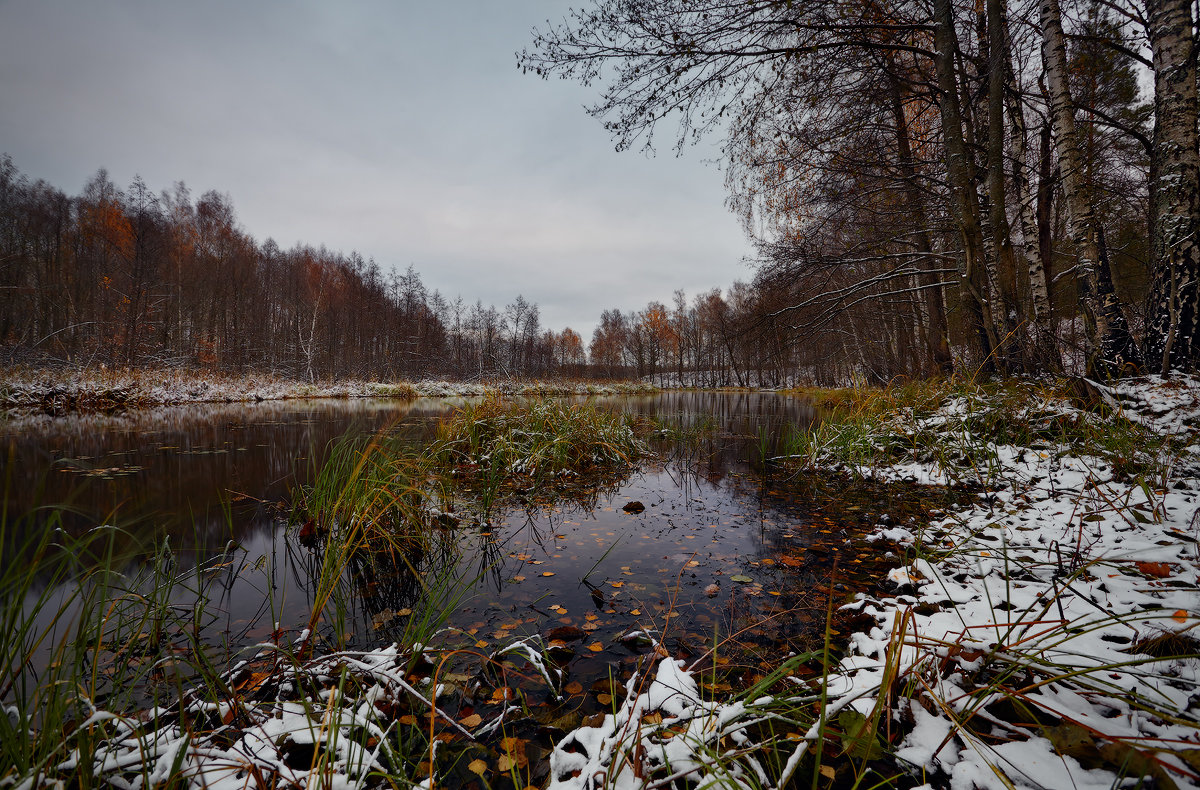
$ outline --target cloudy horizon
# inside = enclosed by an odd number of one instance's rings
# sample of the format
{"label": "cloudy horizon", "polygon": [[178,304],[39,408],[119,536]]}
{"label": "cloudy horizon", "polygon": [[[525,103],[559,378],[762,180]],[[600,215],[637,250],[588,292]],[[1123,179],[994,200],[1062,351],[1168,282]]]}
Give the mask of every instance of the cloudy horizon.
{"label": "cloudy horizon", "polygon": [[519,73],[514,53],[531,41],[531,29],[566,13],[570,3],[544,0],[426,6],[370,0],[339,4],[266,2],[185,4],[135,0],[98,4],[64,0],[0,0],[0,147],[23,173],[76,195],[100,167],[122,188],[138,174],[155,193],[183,180],[197,197],[209,189],[230,195],[242,227],[260,242],[272,237],[281,247],[310,244],[374,259],[385,271],[413,266],[430,289],[502,307],[520,294],[539,305],[544,327],[572,326],[587,340],[603,309],[637,310],[682,288],[691,295],[750,276],[743,262],[754,250],[728,209],[714,139],[674,155],[667,132],[657,157],[634,151],[618,153],[600,123],[583,112],[596,90]]}

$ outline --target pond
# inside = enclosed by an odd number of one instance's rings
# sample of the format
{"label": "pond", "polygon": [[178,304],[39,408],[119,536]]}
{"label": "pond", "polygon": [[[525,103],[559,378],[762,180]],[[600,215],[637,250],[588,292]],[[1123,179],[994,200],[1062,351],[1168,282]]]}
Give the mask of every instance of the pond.
{"label": "pond", "polygon": [[[795,398],[767,392],[669,392],[656,395],[598,399],[601,407],[635,413],[675,427],[702,428],[699,439],[681,442],[654,440],[655,456],[621,478],[593,481],[562,501],[517,503],[482,523],[468,519],[440,531],[436,547],[389,575],[350,575],[336,606],[327,606],[317,626],[326,642],[354,648],[371,648],[399,639],[441,570],[452,570],[454,582],[441,588],[456,599],[445,623],[472,649],[485,652],[521,636],[538,634],[556,644],[564,667],[585,688],[623,674],[649,644],[636,633],[650,633],[677,656],[700,656],[712,649],[746,668],[795,651],[819,649],[825,637],[827,604],[880,581],[887,554],[860,539],[870,527],[920,505],[887,487],[787,475],[762,461],[791,430],[803,430],[818,417],[810,405]],[[457,405],[441,398],[408,403],[382,400],[325,400],[176,407],[107,415],[85,415],[0,423],[8,521],[32,529],[40,520],[13,517],[47,502],[70,506],[61,528],[78,534],[105,523],[122,525],[114,540],[135,551],[129,574],[142,573],[150,589],[164,581],[152,571],[165,539],[173,571],[204,566],[203,582],[158,589],[176,609],[189,612],[206,645],[226,652],[298,631],[309,622],[321,557],[289,528],[289,504],[298,486],[308,482],[339,436],[386,431],[417,444],[428,441],[435,421]],[[163,648],[183,650],[182,634],[166,634]],[[583,716],[605,703],[602,695],[575,710]],[[6,536],[9,553],[19,536]]]}

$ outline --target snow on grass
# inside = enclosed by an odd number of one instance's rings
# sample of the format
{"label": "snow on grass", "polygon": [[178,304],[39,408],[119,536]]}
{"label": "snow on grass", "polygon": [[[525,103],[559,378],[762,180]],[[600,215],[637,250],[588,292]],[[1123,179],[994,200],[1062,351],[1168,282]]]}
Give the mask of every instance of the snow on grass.
{"label": "snow on grass", "polygon": [[468,739],[473,736],[404,679],[412,651],[394,645],[367,652],[338,652],[293,667],[275,645],[263,645],[259,655],[221,675],[227,701],[214,701],[192,692],[178,707],[153,710],[132,718],[95,710],[78,728],[79,733],[95,729],[96,739],[83,739],[88,747],[74,750],[66,761],[48,768],[42,777],[26,777],[13,785],[19,787],[47,784],[54,776],[80,772],[114,788],[141,789],[181,780],[187,785],[225,790],[262,786],[351,788],[380,785],[382,776],[412,762],[414,756],[397,750],[404,748],[395,718],[386,711],[403,704],[417,704]]}
{"label": "snow on grass", "polygon": [[[869,692],[853,704],[866,715],[885,704],[873,691],[900,676],[908,693],[884,713],[913,726],[895,753],[912,767],[942,775],[952,787],[1111,787],[1120,785],[1118,773],[1155,779],[1157,786],[1200,787],[1200,642],[1196,641],[1200,612],[1200,479],[1200,446],[1195,443],[1200,406],[1200,380],[1180,376],[1169,381],[1155,378],[1099,389],[1114,413],[1091,442],[1037,440],[1035,447],[996,443],[983,436],[962,437],[963,426],[994,404],[952,399],[928,419],[911,421],[912,435],[934,429],[944,446],[935,458],[927,454],[928,440],[913,442],[908,457],[871,471],[895,479],[946,481],[956,477],[985,486],[974,505],[942,517],[916,536],[881,527],[878,536],[909,545],[911,560],[889,576],[898,588],[894,597],[861,598],[853,605],[874,616],[877,628],[855,635],[832,690],[842,694]],[[1023,404],[1025,418],[1088,421],[1097,419],[1064,401]],[[1109,441],[1124,418],[1151,429],[1138,447]],[[1144,453],[1138,464],[1120,454]]]}
{"label": "snow on grass", "polygon": [[[786,784],[809,742],[796,730],[803,729],[789,708],[813,702],[816,697],[796,698],[783,707],[773,698],[750,696],[722,703],[702,699],[695,674],[685,668],[684,662],[663,656],[651,672],[628,679],[624,702],[595,725],[577,728],[559,742],[550,757],[551,790],[587,790],[603,787],[625,790],[647,787],[670,787],[678,779],[681,786],[733,788],[739,790]],[[769,753],[782,750],[797,757],[780,767],[763,758]]]}
{"label": "snow on grass", "polygon": [[305,382],[264,374],[249,373],[244,375],[188,370],[158,369],[53,369],[16,367],[0,371],[0,408],[7,411],[37,410],[58,413],[92,409],[213,402],[242,402],[304,398],[364,398],[471,397],[495,393],[507,395],[603,395],[646,394],[658,389],[639,382],[548,382],[499,380],[483,382],[422,381],[416,382],[387,382],[346,379],[330,382]]}

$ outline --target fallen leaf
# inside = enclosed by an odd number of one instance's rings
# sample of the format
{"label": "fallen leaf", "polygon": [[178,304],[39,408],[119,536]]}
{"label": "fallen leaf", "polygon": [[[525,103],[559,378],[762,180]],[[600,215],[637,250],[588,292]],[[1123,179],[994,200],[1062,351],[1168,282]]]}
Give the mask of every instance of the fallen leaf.
{"label": "fallen leaf", "polygon": [[566,626],[561,626],[550,629],[547,633],[547,637],[553,640],[562,640],[569,641],[581,639],[586,635],[585,631],[578,627],[568,625]]}
{"label": "fallen leaf", "polygon": [[750,577],[742,574],[737,574],[729,577],[731,581],[744,584],[749,583],[753,581]]}
{"label": "fallen leaf", "polygon": [[827,765],[820,765],[820,771],[821,775],[828,779],[833,779],[836,775],[836,771],[833,766]]}
{"label": "fallen leaf", "polygon": [[482,716],[478,714],[473,714],[461,720],[459,724],[468,729],[472,729],[478,726],[482,723]]}
{"label": "fallen leaf", "polygon": [[1137,569],[1146,576],[1157,578],[1165,578],[1170,576],[1172,572],[1172,568],[1168,563],[1162,562],[1135,561],[1134,564]]}
{"label": "fallen leaf", "polygon": [[576,695],[582,693],[583,689],[582,685],[578,681],[573,681],[566,686],[564,690],[571,695]]}
{"label": "fallen leaf", "polygon": [[555,575],[555,572],[545,571],[540,574],[544,577],[550,577]]}
{"label": "fallen leaf", "polygon": [[477,775],[481,776],[487,771],[487,763],[481,759],[477,759],[468,764],[468,770]]}
{"label": "fallen leaf", "polygon": [[624,585],[624,581],[611,581],[610,584],[613,588],[620,588]]}
{"label": "fallen leaf", "polygon": [[503,752],[497,766],[500,771],[507,771],[514,767],[522,769],[528,766],[528,758],[525,751],[527,741],[514,737],[506,737],[501,739],[501,748]]}
{"label": "fallen leaf", "polygon": [[595,652],[599,652],[603,651],[604,647],[601,642],[595,642],[587,646],[589,651]]}
{"label": "fallen leaf", "polygon": [[603,705],[607,705],[611,703],[612,699],[611,695],[607,693],[599,693],[596,698],[599,703]]}
{"label": "fallen leaf", "polygon": [[526,577],[522,575],[517,575],[513,577],[513,581],[519,582],[523,581],[527,578]]}

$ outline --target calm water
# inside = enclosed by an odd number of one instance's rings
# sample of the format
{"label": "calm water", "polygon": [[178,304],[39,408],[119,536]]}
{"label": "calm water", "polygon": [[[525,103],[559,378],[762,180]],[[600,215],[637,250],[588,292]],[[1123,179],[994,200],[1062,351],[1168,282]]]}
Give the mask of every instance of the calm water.
{"label": "calm water", "polygon": [[[625,478],[604,481],[565,503],[516,506],[484,524],[467,522],[439,533],[435,549],[411,560],[420,578],[405,568],[392,574],[350,575],[346,605],[322,623],[324,632],[358,648],[388,643],[403,631],[408,608],[416,608],[423,584],[440,568],[451,566],[472,585],[449,621],[482,650],[525,634],[555,635],[570,625],[573,674],[601,677],[642,648],[619,638],[637,628],[657,631],[669,648],[683,655],[701,653],[715,637],[736,633],[738,642],[783,650],[810,647],[822,632],[833,557],[838,555],[847,585],[871,576],[881,558],[856,540],[862,529],[896,506],[889,493],[859,488],[831,492],[763,471],[760,443],[811,423],[815,414],[805,402],[769,393],[665,393],[658,396],[602,399],[603,406],[716,429],[712,438],[685,448],[657,442],[657,458]],[[449,401],[323,400],[166,408],[112,416],[71,417],[0,424],[9,515],[46,502],[70,502],[69,530],[83,531],[110,520],[127,525],[129,540],[153,550],[166,536],[181,568],[223,556],[225,566],[209,576],[210,601],[200,624],[211,644],[237,645],[264,640],[278,624],[284,631],[301,628],[311,609],[317,555],[286,534],[286,506],[295,487],[309,480],[333,441],[347,434],[389,430],[417,443],[427,441],[434,420],[454,409]],[[179,606],[190,606],[190,592],[173,593]],[[623,507],[636,500],[645,508],[634,514]]]}

